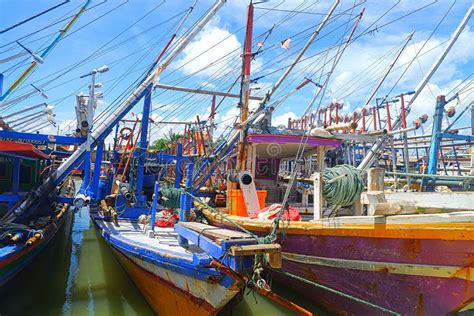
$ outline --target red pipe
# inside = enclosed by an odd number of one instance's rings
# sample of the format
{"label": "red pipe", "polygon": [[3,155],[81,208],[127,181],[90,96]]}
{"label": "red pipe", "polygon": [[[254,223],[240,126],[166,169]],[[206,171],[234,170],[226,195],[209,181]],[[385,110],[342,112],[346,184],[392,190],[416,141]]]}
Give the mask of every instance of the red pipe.
{"label": "red pipe", "polygon": [[191,129],[189,126],[188,133],[188,155],[190,155],[191,151]]}
{"label": "red pipe", "polygon": [[373,117],[374,131],[378,130],[377,129],[377,111],[376,107],[373,107],[372,110]]}
{"label": "red pipe", "polygon": [[[354,110],[353,115],[353,119],[352,117],[353,123],[357,123],[357,114]],[[354,127],[352,130],[353,135],[354,134],[355,134],[356,131]]]}
{"label": "red pipe", "polygon": [[367,110],[365,109],[367,108],[363,108],[361,111],[362,121],[362,127],[361,131],[364,132],[366,132],[366,127],[365,114]]}
{"label": "red pipe", "polygon": [[406,112],[404,99],[404,95],[402,94],[400,95],[401,105],[401,114],[402,124],[402,128],[406,128]]}
{"label": "red pipe", "polygon": [[332,110],[333,108],[332,103],[329,107],[329,125],[332,125]]}
{"label": "red pipe", "polygon": [[386,108],[387,122],[388,130],[391,131],[392,131],[391,117],[390,114],[389,103],[387,100],[386,104]]}

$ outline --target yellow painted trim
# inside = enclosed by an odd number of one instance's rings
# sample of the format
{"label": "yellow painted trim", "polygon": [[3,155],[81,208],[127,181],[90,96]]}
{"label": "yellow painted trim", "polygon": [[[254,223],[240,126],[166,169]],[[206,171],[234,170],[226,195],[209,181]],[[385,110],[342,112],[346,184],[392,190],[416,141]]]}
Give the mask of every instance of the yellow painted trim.
{"label": "yellow painted trim", "polygon": [[468,267],[449,266],[437,265],[410,264],[386,262],[381,262],[358,260],[353,260],[312,256],[291,253],[283,252],[282,255],[283,260],[286,260],[306,264],[347,269],[376,272],[383,272],[393,274],[397,274],[428,277],[451,278],[457,278],[470,281],[474,281],[474,267]]}
{"label": "yellow painted trim", "polygon": [[[474,241],[474,222],[447,222],[445,218],[440,218],[439,222],[423,223],[418,223],[411,221],[404,223],[398,223],[394,224],[390,223],[383,224],[375,223],[370,224],[344,223],[337,222],[337,218],[325,221],[325,225],[320,223],[308,222],[282,222],[281,228],[288,234],[316,236],[342,236],[359,237],[382,238],[412,239],[457,240]],[[250,231],[265,233],[271,230],[272,220],[266,220],[260,221],[232,215],[228,215],[229,219],[237,223]],[[211,222],[232,226],[230,222],[218,214],[212,212],[204,208],[203,213]]]}

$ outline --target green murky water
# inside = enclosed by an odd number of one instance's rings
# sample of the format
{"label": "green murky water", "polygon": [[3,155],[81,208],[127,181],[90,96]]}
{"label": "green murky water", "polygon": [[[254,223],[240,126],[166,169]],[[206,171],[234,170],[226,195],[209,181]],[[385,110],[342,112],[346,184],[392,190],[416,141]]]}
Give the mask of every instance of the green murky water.
{"label": "green murky water", "polygon": [[[86,211],[84,210],[73,215],[56,237],[40,255],[18,276],[5,286],[0,293],[0,316],[15,315],[111,315],[117,316],[124,315],[153,315],[152,311],[138,290],[121,267],[108,247],[95,230]],[[261,296],[244,295],[244,299],[232,310],[232,315],[292,315],[289,311]],[[293,296],[291,292],[278,288],[279,293],[299,304],[320,314],[316,307],[308,302]]]}

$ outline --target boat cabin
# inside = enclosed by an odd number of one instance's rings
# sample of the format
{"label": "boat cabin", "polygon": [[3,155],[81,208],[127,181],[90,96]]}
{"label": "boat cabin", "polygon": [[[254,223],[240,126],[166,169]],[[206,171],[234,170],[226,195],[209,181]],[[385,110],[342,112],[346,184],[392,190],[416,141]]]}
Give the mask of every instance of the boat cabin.
{"label": "boat cabin", "polygon": [[3,214],[17,202],[22,199],[24,195],[37,185],[40,181],[42,177],[42,172],[49,162],[50,157],[35,147],[31,144],[9,141],[0,141],[0,216]]}

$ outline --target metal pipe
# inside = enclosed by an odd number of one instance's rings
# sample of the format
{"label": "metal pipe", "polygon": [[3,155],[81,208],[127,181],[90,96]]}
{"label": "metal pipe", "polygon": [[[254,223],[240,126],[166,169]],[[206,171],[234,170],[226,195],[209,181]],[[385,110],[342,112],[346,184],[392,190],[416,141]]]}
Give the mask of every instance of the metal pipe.
{"label": "metal pipe", "polygon": [[285,72],[279,79],[271,89],[267,93],[264,100],[261,102],[264,104],[266,103],[280,86],[294,68],[299,62],[302,57],[307,50],[312,44],[333,13],[339,4],[341,0],[336,0],[331,7],[323,20],[319,25],[317,29],[313,33],[307,42],[291,65],[287,68]]}
{"label": "metal pipe", "polygon": [[0,119],[7,119],[14,116],[27,112],[40,107],[43,106],[47,106],[47,104],[45,103],[40,103],[42,104],[35,105],[18,111],[4,116],[0,116]]}
{"label": "metal pipe", "polygon": [[[39,196],[41,196],[53,186],[60,182],[80,160],[87,149],[83,143],[75,152],[60,165],[58,169],[41,184],[34,192],[34,194],[30,194],[27,199],[14,209],[14,215],[19,216],[33,204],[34,204]],[[150,73],[125,101],[122,102],[113,113],[102,122],[95,130],[91,137],[97,140],[103,140],[109,133],[112,127],[120,121],[126,114],[144,95],[148,86],[152,83],[155,77],[155,73]],[[178,43],[162,65],[157,67],[163,70],[169,65],[186,46],[204,27],[224,4],[226,0],[217,0],[207,13],[194,27],[186,36],[182,41]],[[8,220],[13,220],[13,217],[9,217]]]}
{"label": "metal pipe", "polygon": [[153,197],[151,210],[150,227],[151,230],[154,231],[156,218],[156,213],[158,201],[159,189],[159,181],[155,181],[154,188],[154,192]]}
{"label": "metal pipe", "polygon": [[[443,52],[433,64],[432,66],[415,90],[415,93],[409,102],[407,107],[407,111],[409,114],[410,107],[420,94],[423,90],[423,89],[436,71],[454,44],[469,20],[474,10],[474,3],[468,10],[466,14],[456,30],[454,32],[448,44]],[[370,167],[376,156],[375,154],[379,151],[382,145],[385,141],[387,137],[383,137],[376,142],[372,147],[369,152],[364,158],[357,168],[360,169],[366,169]],[[401,122],[401,118],[397,117],[393,124],[393,128],[396,129],[400,126]]]}
{"label": "metal pipe", "polygon": [[[250,122],[256,123],[263,119],[263,116],[259,118],[263,109],[265,108],[265,104],[269,101],[271,97],[279,87],[300,60],[306,51],[311,45],[319,34],[321,30],[327,22],[332,15],[336,8],[340,2],[340,0],[336,0],[331,7],[323,20],[307,42],[293,62],[275,84],[267,93],[257,109],[246,121],[240,124],[240,128],[245,128]],[[213,164],[217,164],[219,161],[227,151],[228,148],[238,140],[240,133],[239,129],[231,135],[225,145],[221,151],[221,156],[214,160]],[[202,175],[202,176],[198,178],[196,183],[201,183],[206,175]]]}
{"label": "metal pipe", "polygon": [[[175,86],[174,86],[156,83],[154,87],[166,90],[178,91],[183,92],[193,93],[207,95],[216,96],[220,96],[234,98],[239,98],[239,94],[233,94],[224,92],[207,90],[197,88],[197,89]],[[252,100],[262,101],[264,99],[263,97],[255,96],[249,96],[249,99]]]}
{"label": "metal pipe", "polygon": [[39,113],[32,117],[19,123],[9,126],[13,129],[20,128],[21,126],[25,127],[30,124],[27,123],[30,123],[42,117],[45,114],[42,112]]}
{"label": "metal pipe", "polygon": [[405,176],[421,178],[432,178],[443,179],[464,180],[470,180],[474,181],[474,176],[469,176],[451,175],[453,176],[447,175],[427,174],[407,173],[398,173],[400,172],[394,173],[395,172],[386,171],[385,173],[389,175]]}
{"label": "metal pipe", "polygon": [[409,34],[404,43],[404,44],[392,62],[388,67],[387,70],[384,75],[373,90],[371,94],[369,96],[364,104],[365,105],[369,105],[373,98],[376,94],[387,77],[390,73],[393,68],[401,55],[410,41],[413,37],[413,36],[415,32],[414,30],[411,34]]}
{"label": "metal pipe", "polygon": [[[90,0],[86,0],[85,4],[81,8],[72,19],[68,22],[64,28],[62,28],[51,44],[44,50],[40,57],[40,58],[44,59],[63,37],[69,29],[86,9],[92,1]],[[33,60],[30,65],[13,83],[1,97],[0,95],[0,101],[3,101],[6,97],[12,93],[14,89],[20,85],[31,72],[35,69],[38,64],[37,60]]]}

